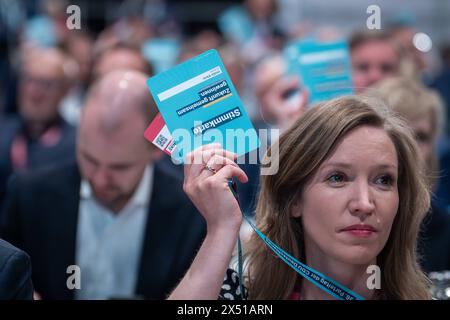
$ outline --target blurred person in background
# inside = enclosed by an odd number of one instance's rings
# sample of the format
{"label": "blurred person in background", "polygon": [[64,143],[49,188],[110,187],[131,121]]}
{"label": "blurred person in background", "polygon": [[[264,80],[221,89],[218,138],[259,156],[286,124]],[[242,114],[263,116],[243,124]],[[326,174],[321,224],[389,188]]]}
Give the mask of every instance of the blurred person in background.
{"label": "blurred person in background", "polygon": [[68,34],[63,45],[66,51],[73,59],[77,65],[77,73],[72,85],[71,89],[61,103],[60,108],[60,112],[63,118],[72,125],[77,125],[79,120],[80,113],[89,85],[91,81],[93,64],[93,38],[88,32],[75,30]]}
{"label": "blurred person in background", "polygon": [[138,48],[124,44],[117,44],[113,47],[108,48],[99,55],[94,58],[93,51],[93,42],[88,34],[75,32],[67,37],[66,48],[76,59],[78,66],[78,74],[74,85],[68,95],[66,95],[60,106],[60,112],[64,119],[73,125],[78,125],[82,106],[90,83],[112,71],[123,69],[133,70],[142,72],[149,76],[153,76],[153,67],[143,56]]}
{"label": "blurred person in background", "polygon": [[102,54],[109,49],[122,45],[134,48],[138,48],[140,50],[145,41],[151,39],[154,35],[154,31],[144,17],[138,16],[122,17],[112,24],[106,27],[97,37],[94,47],[94,54],[97,56]]}
{"label": "blurred person in background", "polygon": [[245,90],[246,89],[245,84],[245,64],[240,54],[238,49],[234,46],[230,44],[224,44],[223,46],[217,47],[219,53],[221,57],[223,63],[230,77],[230,78],[240,97],[248,114],[252,114],[252,110],[249,110],[249,106]]}
{"label": "blurred person in background", "polygon": [[58,108],[62,100],[67,93],[70,86],[69,81],[70,63],[66,55],[58,49],[51,49],[33,48],[24,53],[20,71],[17,98],[19,106],[19,114],[8,117],[0,120],[0,180],[0,204],[3,197],[7,181],[11,174],[33,170],[46,166],[55,164],[75,158],[75,129],[61,118]]}
{"label": "blurred person in background", "polygon": [[223,12],[218,21],[220,29],[227,39],[236,44],[242,49],[242,54],[247,63],[252,64],[259,60],[267,54],[281,50],[285,40],[285,37],[276,20],[276,16],[278,5],[277,0],[245,0],[242,5],[232,7]]}
{"label": "blurred person in background", "polygon": [[[259,112],[259,118],[254,123],[256,128],[277,128],[282,131],[286,129],[299,118],[305,110],[307,101],[307,90],[300,91],[299,84],[299,80],[297,76],[285,76],[285,61],[281,55],[271,55],[262,60],[256,67],[253,77],[254,98]],[[290,100],[292,91],[300,95],[298,100]]]}
{"label": "blurred person in background", "polygon": [[[146,85],[147,76],[137,71],[118,70],[107,74],[98,80],[90,90],[82,112],[77,141],[77,161],[18,177],[11,184],[0,221],[0,235],[30,255],[33,267],[33,282],[36,290],[43,299],[89,299],[134,298],[164,299],[187,270],[205,234],[204,222],[182,190],[182,180],[160,167],[156,162],[162,153],[142,136],[144,131],[157,112]],[[72,265],[80,266],[81,290],[71,290],[65,285],[69,276],[65,270]]]}
{"label": "blurred person in background", "polygon": [[391,36],[384,31],[371,30],[369,31],[358,31],[352,34],[349,39],[349,45],[352,69],[352,76],[355,93],[360,93],[380,81],[387,78],[400,75],[401,51],[400,46],[396,44]]}
{"label": "blurred person in background", "polygon": [[5,113],[15,112],[15,101],[12,92],[15,92],[15,77],[11,65],[13,60],[12,58],[15,46],[17,45],[20,30],[26,18],[26,16],[24,4],[18,1],[0,0],[0,117]]}
{"label": "blurred person in background", "polygon": [[27,20],[23,27],[23,31],[21,35],[21,41],[24,43],[28,43],[42,47],[53,47],[63,43],[71,32],[66,23],[67,19],[67,15],[66,11],[70,3],[68,0],[40,0],[37,7],[39,10]]}
{"label": "blurred person in background", "polygon": [[442,49],[443,69],[441,73],[435,78],[431,84],[432,87],[438,91],[445,102],[446,110],[446,133],[441,138],[439,142],[440,166],[442,176],[436,192],[437,196],[441,201],[442,205],[446,206],[450,211],[450,45],[447,45]]}
{"label": "blurred person in background", "polygon": [[450,44],[446,44],[448,45],[444,45],[441,51],[442,63],[442,69],[431,82],[431,87],[439,92],[445,104],[446,110],[446,136],[447,141],[444,141],[443,146],[441,147],[443,151],[450,151]]}
{"label": "blurred person in background", "polygon": [[[420,154],[423,168],[427,177],[430,190],[434,193],[441,177],[438,161],[438,157],[435,149],[437,137],[442,128],[442,118],[443,112],[442,103],[438,95],[412,79],[400,78],[390,78],[378,83],[373,89],[373,93],[384,99],[389,107],[407,120],[413,130]],[[422,224],[422,230],[419,245],[422,266],[426,272],[450,270],[450,216],[442,206],[442,200],[434,195],[431,200],[431,208]],[[443,177],[450,173],[446,172]]]}
{"label": "blurred person in background", "polygon": [[398,23],[400,24],[395,24],[390,28],[390,32],[394,40],[401,45],[405,54],[403,58],[402,67],[402,71],[404,76],[416,77],[418,81],[424,80],[420,78],[427,67],[425,56],[423,52],[419,50],[414,42],[414,37],[416,36],[417,32],[411,23]]}
{"label": "blurred person in background", "polygon": [[201,31],[193,37],[189,39],[189,41],[194,43],[196,48],[200,51],[203,52],[213,48],[218,49],[219,49],[220,46],[224,44],[224,40],[215,30],[211,29],[206,29]]}
{"label": "blurred person in background", "polygon": [[[220,49],[218,48],[227,44],[221,36],[215,31],[210,29],[207,29],[202,31],[191,37],[186,38],[183,42],[179,54],[177,61],[179,64],[194,57],[208,50],[213,49]],[[233,48],[239,48],[237,45]]]}
{"label": "blurred person in background", "polygon": [[[266,148],[270,146],[272,142],[278,138],[278,133],[285,130],[300,117],[306,110],[307,98],[307,90],[299,91],[299,78],[291,76],[288,77],[284,75],[285,67],[285,63],[281,55],[272,55],[265,58],[257,64],[253,77],[253,95],[255,106],[253,124],[256,131],[260,138],[262,144],[260,148]],[[260,183],[260,164],[262,155],[259,151],[255,150],[239,159],[238,162],[248,178],[248,182],[244,184],[237,182],[238,186],[238,193],[242,210],[249,216],[253,217]],[[249,159],[257,159],[257,163],[251,163]],[[292,99],[291,95],[298,95],[297,99]]]}
{"label": "blurred person in background", "polygon": [[440,171],[439,173],[440,177],[438,187],[437,185],[436,195],[440,202],[442,206],[443,206],[450,210],[450,148],[440,157]]}
{"label": "blurred person in background", "polygon": [[139,71],[145,74],[149,77],[153,75],[153,69],[151,65],[143,56],[138,48],[123,44],[119,44],[111,48],[110,48],[97,57],[94,64],[93,77],[94,79],[98,79],[110,72],[116,70],[125,69]]}

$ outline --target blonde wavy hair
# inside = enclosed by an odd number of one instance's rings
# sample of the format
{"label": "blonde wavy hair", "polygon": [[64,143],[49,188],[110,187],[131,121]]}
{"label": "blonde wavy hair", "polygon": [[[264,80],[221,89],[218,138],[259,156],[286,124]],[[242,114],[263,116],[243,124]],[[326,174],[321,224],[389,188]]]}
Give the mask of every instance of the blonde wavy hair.
{"label": "blonde wavy hair", "polygon": [[[402,77],[392,77],[379,82],[373,88],[369,89],[369,94],[376,96],[384,100],[389,107],[405,119],[408,123],[412,123],[426,116],[430,116],[431,126],[432,130],[431,135],[431,142],[433,145],[438,136],[441,132],[444,125],[443,120],[445,118],[443,104],[438,94],[432,90],[428,89],[413,79]],[[433,147],[432,154],[425,162],[427,178],[431,188],[434,188],[438,178],[439,164],[437,153]]]}
{"label": "blonde wavy hair", "polygon": [[[377,257],[377,263],[382,271],[382,288],[384,297],[391,299],[431,299],[428,290],[428,281],[418,264],[416,252],[416,244],[420,224],[430,205],[429,190],[420,166],[416,143],[408,126],[385,106],[377,100],[353,96],[334,99],[315,106],[307,112],[279,138],[279,153],[270,155],[279,158],[279,170],[275,175],[261,176],[261,188],[256,209],[256,223],[259,229],[275,243],[304,263],[304,239],[300,219],[291,217],[291,208],[307,183],[326,159],[331,156],[339,143],[350,132],[359,126],[368,125],[384,129],[391,139],[396,148],[399,164],[398,181],[399,205],[389,238],[385,246]],[[286,299],[293,290],[298,274],[274,255],[255,233],[249,241],[245,255],[247,273],[244,282],[249,291],[249,299]]]}

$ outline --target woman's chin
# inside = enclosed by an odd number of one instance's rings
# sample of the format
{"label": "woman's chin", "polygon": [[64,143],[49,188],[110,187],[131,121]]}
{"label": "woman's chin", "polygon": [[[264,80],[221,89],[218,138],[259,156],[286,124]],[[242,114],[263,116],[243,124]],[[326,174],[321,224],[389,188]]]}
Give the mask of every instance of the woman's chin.
{"label": "woman's chin", "polygon": [[333,254],[336,258],[338,260],[346,264],[357,265],[368,265],[376,261],[377,253],[378,255],[378,250],[375,250],[372,246],[362,245],[356,246],[344,246],[347,248],[342,248],[342,250],[338,250]]}

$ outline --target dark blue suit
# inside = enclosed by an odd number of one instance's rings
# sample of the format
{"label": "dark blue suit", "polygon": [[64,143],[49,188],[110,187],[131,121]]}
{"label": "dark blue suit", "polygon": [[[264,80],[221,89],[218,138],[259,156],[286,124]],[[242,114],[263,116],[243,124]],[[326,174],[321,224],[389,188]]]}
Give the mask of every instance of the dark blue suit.
{"label": "dark blue suit", "polygon": [[419,239],[419,253],[421,257],[421,265],[426,272],[450,270],[450,214],[443,209],[439,207],[433,202],[430,211],[424,219],[421,226],[421,231]]}
{"label": "dark blue suit", "polygon": [[50,165],[75,159],[75,137],[76,133],[75,128],[70,125],[60,118],[58,122],[60,124],[61,134],[60,140],[56,145],[50,146],[44,146],[40,143],[30,138],[26,135],[23,122],[20,117],[9,117],[0,120],[0,205],[1,205],[8,179],[14,172],[10,156],[13,139],[18,135],[23,134],[27,140],[27,170],[35,170]]}
{"label": "dark blue suit", "polygon": [[[0,236],[9,241],[29,254],[33,267],[33,281],[36,291],[45,299],[74,299],[74,291],[67,288],[67,266],[75,265],[76,249],[76,240],[81,178],[76,163],[70,163],[17,177],[11,184],[6,197],[4,210],[0,215]],[[185,274],[202,242],[206,232],[204,220],[182,190],[182,181],[171,173],[163,170],[159,165],[155,165],[151,198],[140,261],[135,296],[151,299],[164,299],[175,287]]]}
{"label": "dark blue suit", "polygon": [[33,288],[31,280],[31,265],[29,256],[23,252],[5,241],[0,239],[0,300],[33,299]]}

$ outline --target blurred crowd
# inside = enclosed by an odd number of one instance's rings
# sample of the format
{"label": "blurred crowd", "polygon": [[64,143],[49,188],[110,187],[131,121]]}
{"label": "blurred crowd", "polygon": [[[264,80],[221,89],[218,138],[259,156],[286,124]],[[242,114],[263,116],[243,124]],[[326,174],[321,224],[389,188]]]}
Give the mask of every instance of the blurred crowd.
{"label": "blurred crowd", "polygon": [[[143,5],[140,14],[118,13],[115,21],[101,30],[89,30],[81,17],[81,29],[70,30],[66,24],[68,2],[51,0],[35,1],[0,1],[0,207],[0,236],[26,252],[31,258],[36,298],[94,298],[129,297],[163,298],[185,273],[206,228],[182,190],[183,169],[144,140],[143,133],[158,111],[145,85],[145,79],[212,48],[217,49],[256,129],[268,128],[286,129],[303,113],[308,98],[306,93],[293,107],[289,94],[302,80],[288,75],[282,49],[290,42],[310,37],[323,41],[348,40],[350,53],[354,94],[376,94],[410,123],[420,149],[432,196],[432,208],[423,223],[423,234],[419,246],[423,256],[422,265],[426,272],[450,270],[450,85],[450,43],[433,43],[440,52],[438,68],[430,72],[428,54],[413,41],[419,31],[411,20],[384,22],[382,30],[368,30],[365,25],[349,33],[314,20],[300,22],[287,31],[274,18],[280,4],[275,0],[247,0],[232,3],[222,11],[215,26],[189,34],[183,32],[182,23],[170,16],[163,1],[147,1],[152,5]],[[250,181],[238,188],[242,208],[247,215],[252,215],[258,190],[259,170],[257,165],[243,164]],[[66,288],[66,266],[75,264],[85,271],[81,293],[75,295]]]}

